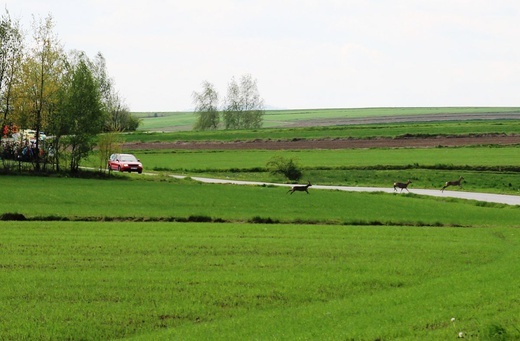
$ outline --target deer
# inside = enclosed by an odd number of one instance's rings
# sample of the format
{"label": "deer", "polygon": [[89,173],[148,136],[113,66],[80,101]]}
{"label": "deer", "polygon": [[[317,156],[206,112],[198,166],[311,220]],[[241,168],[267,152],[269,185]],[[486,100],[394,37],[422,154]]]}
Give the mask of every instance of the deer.
{"label": "deer", "polygon": [[400,188],[402,193],[404,188],[405,189],[409,192],[408,188],[407,188],[410,183],[412,183],[409,179],[406,183],[396,182],[393,184],[394,190],[395,192],[397,188]]}
{"label": "deer", "polygon": [[443,187],[442,186],[441,192],[443,192],[445,188],[449,187],[450,186],[460,186],[458,187],[462,188],[461,183],[464,179],[461,175],[460,178],[458,180],[452,181],[447,181]]}
{"label": "deer", "polygon": [[311,184],[309,180],[307,185],[303,185],[293,186],[287,193],[291,192],[290,193],[291,195],[296,191],[305,191],[309,195],[308,188],[313,185]]}

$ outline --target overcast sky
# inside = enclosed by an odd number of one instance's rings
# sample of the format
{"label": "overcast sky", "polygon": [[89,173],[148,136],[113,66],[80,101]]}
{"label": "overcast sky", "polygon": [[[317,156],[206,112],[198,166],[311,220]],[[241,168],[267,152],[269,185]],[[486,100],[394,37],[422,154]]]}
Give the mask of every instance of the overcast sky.
{"label": "overcast sky", "polygon": [[267,106],[285,109],[424,106],[520,106],[520,0],[510,0],[241,0],[3,0],[4,6],[30,32],[32,16],[44,18],[51,13],[56,24],[55,31],[66,50],[83,50],[92,58],[99,51],[106,57],[108,71],[131,111],[183,111],[193,108],[192,93],[200,90],[203,80],[214,84],[221,97],[225,97],[230,79],[251,73]]}

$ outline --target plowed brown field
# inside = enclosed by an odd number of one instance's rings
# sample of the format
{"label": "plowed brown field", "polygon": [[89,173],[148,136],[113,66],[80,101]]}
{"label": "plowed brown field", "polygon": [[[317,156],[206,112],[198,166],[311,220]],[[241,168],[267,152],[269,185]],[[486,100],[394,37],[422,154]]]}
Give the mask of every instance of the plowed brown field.
{"label": "plowed brown field", "polygon": [[128,143],[124,145],[124,149],[130,150],[171,149],[191,149],[195,150],[200,149],[227,150],[249,149],[272,150],[309,149],[341,149],[364,148],[380,148],[385,147],[389,148],[408,147],[427,147],[450,146],[487,145],[513,145],[520,144],[520,135],[498,135],[485,135],[465,136],[461,137],[455,136],[451,137],[443,136],[420,138],[413,137],[407,138],[384,138],[362,139],[327,139],[311,140],[299,139],[287,141],[263,140],[259,140],[236,142],[184,142],[182,141],[154,143]]}

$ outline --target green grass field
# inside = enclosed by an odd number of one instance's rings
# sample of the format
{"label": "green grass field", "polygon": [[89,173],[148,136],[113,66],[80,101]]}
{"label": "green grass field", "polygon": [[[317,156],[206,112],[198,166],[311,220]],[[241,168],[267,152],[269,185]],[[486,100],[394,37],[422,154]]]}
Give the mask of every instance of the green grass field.
{"label": "green grass field", "polygon": [[[413,188],[439,188],[445,180],[465,176],[464,190],[516,194],[520,192],[518,147],[479,147],[456,148],[281,151],[204,151],[156,150],[134,152],[155,175],[90,175],[91,179],[59,176],[0,175],[0,303],[0,340],[432,340],[468,339],[473,340],[520,340],[520,286],[518,282],[520,207],[444,198],[413,195]],[[400,136],[408,133],[425,134],[520,133],[519,121],[475,121],[292,129],[260,129],[255,131],[148,133],[124,134],[127,141],[292,139],[297,138]],[[291,157],[300,161],[305,177],[315,183],[390,187],[394,181],[412,179],[411,194],[359,193],[310,189],[310,193],[287,194],[287,187],[214,185],[174,179],[167,174],[178,173],[278,182],[287,180],[265,171],[266,162],[273,156]],[[367,110],[312,110],[269,112],[266,125],[279,126],[287,121],[362,115],[405,115],[447,112],[447,108],[378,108]],[[160,130],[167,126],[174,130],[191,129],[192,113],[153,115],[142,113],[145,124]],[[29,221],[2,221],[17,213]],[[460,113],[491,108],[454,108]],[[99,166],[95,155],[84,166]]]}
{"label": "green grass field", "polygon": [[97,340],[120,339],[149,340],[238,340],[251,339],[274,340],[454,340],[461,331],[467,339],[490,340],[512,340],[520,338],[520,292],[517,279],[520,239],[517,228],[492,227],[484,228],[438,228],[305,225],[275,225],[172,223],[0,222],[2,237],[0,244],[0,294],[2,305],[0,312],[0,339],[60,340],[67,339]]}
{"label": "green grass field", "polygon": [[265,167],[267,162],[274,156],[282,156],[299,160],[303,167],[316,168],[359,167],[367,167],[379,165],[392,166],[396,167],[416,164],[424,166],[444,165],[463,166],[520,166],[519,149],[515,147],[459,147],[455,148],[415,148],[381,149],[303,150],[284,150],[280,151],[264,150],[205,150],[201,151],[181,150],[159,150],[139,151],[135,152],[148,168],[191,169],[195,170],[212,169],[229,169],[233,168],[244,169],[260,167]]}
{"label": "green grass field", "polygon": [[[264,116],[264,122],[263,127],[268,128],[285,126],[296,122],[329,119],[392,116],[423,115],[439,114],[484,113],[518,113],[520,108],[514,107],[449,107],[427,108],[429,107],[417,108],[409,107],[407,108],[354,108],[320,109],[284,110],[267,110]],[[151,130],[158,131],[176,131],[191,130],[197,117],[191,112],[136,112],[131,114],[142,119],[142,124],[139,130],[147,131]]]}
{"label": "green grass field", "polygon": [[491,226],[504,227],[520,227],[520,210],[515,206],[496,205],[453,199],[379,193],[364,193],[318,190],[313,190],[311,194],[287,195],[287,188],[256,186],[213,185],[184,180],[176,180],[169,177],[145,177],[141,180],[102,180],[25,177],[4,177],[0,178],[2,189],[16,184],[17,190],[0,198],[0,206],[4,212],[19,213],[31,219],[81,219],[110,220],[114,219],[135,220],[186,220],[191,217],[207,217],[214,221],[229,221],[244,222],[270,219],[277,222],[289,223],[358,224],[454,226],[479,227]]}
{"label": "green grass field", "polygon": [[134,112],[132,115],[141,119],[141,124],[139,130],[145,130],[143,131],[154,130],[166,130],[170,131],[181,130],[191,130],[195,121],[194,113],[190,112],[160,112],[156,113],[146,112]]}

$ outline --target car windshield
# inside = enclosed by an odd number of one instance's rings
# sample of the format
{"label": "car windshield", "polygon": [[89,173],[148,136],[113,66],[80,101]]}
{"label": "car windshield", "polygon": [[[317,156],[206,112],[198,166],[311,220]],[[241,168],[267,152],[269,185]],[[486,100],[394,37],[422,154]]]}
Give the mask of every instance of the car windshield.
{"label": "car windshield", "polygon": [[127,162],[137,162],[138,160],[132,155],[122,155],[120,159],[120,161]]}

